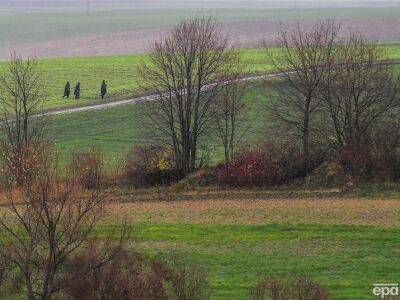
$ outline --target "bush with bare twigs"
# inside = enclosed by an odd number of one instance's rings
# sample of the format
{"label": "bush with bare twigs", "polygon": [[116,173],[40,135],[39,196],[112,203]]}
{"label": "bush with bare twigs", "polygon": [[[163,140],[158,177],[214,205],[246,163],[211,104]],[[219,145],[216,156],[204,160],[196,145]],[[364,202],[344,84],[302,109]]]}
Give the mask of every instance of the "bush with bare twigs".
{"label": "bush with bare twigs", "polygon": [[300,299],[305,300],[327,300],[332,298],[327,289],[323,287],[319,284],[305,277],[285,278],[272,278],[266,277],[261,279],[258,285],[250,290],[250,299],[259,300],[269,299],[274,300],[296,300]]}
{"label": "bush with bare twigs", "polygon": [[[200,268],[175,261],[171,264],[155,259],[149,259],[137,252],[120,249],[113,259],[105,264],[101,263],[104,261],[102,252],[95,247],[89,247],[71,260],[66,270],[67,275],[65,279],[67,284],[63,292],[74,299],[113,299],[167,299],[194,300],[207,299],[208,295],[206,283],[206,273]],[[95,269],[92,273],[86,271]]]}
{"label": "bush with bare twigs", "polygon": [[137,147],[129,154],[124,162],[123,182],[130,185],[137,187],[159,185],[169,185],[181,178],[175,168],[171,152],[161,146],[155,145],[144,147]]}
{"label": "bush with bare twigs", "polygon": [[[62,277],[64,267],[69,258],[85,245],[88,237],[101,216],[103,204],[103,199],[98,188],[88,191],[82,188],[77,179],[77,175],[60,165],[58,153],[49,146],[35,158],[28,157],[28,161],[33,161],[32,168],[36,171],[29,175],[29,181],[25,177],[18,183],[15,179],[19,174],[14,174],[12,169],[3,169],[1,186],[3,190],[5,205],[0,218],[0,226],[2,230],[2,238],[0,242],[0,250],[15,274],[19,274],[18,278],[20,289],[24,291],[27,299],[33,300],[39,297],[43,299],[50,299],[63,288],[65,283]],[[38,149],[29,153],[36,154]]]}
{"label": "bush with bare twigs", "polygon": [[98,187],[102,176],[102,172],[103,158],[100,152],[94,147],[90,151],[86,152],[79,152],[74,154],[72,162],[71,167],[73,171],[76,175],[78,180],[83,187],[87,189],[94,189]]}

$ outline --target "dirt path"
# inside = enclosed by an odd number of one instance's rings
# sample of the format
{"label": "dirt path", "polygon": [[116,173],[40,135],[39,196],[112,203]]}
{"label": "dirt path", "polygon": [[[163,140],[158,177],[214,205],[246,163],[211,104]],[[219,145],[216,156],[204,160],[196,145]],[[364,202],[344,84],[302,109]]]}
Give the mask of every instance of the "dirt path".
{"label": "dirt path", "polygon": [[[34,115],[33,118],[38,118],[46,116],[54,116],[89,111],[107,109],[118,106],[133,104],[150,101],[155,101],[158,97],[158,95],[147,95],[149,96],[144,96],[130,99],[113,101],[113,102],[98,104],[84,106],[57,110],[49,111]],[[263,79],[280,77],[284,75],[283,73],[267,73],[269,74],[247,76],[241,79],[241,81],[252,81],[263,80]],[[400,64],[400,60],[389,60],[377,62],[377,64],[388,64],[395,65]],[[215,84],[210,84],[204,88],[207,89]]]}
{"label": "dirt path", "polygon": [[[159,97],[156,95],[151,95],[129,99],[123,100],[119,100],[107,103],[91,105],[84,106],[80,107],[70,108],[45,112],[38,114],[34,116],[35,118],[47,116],[51,116],[62,115],[80,112],[96,110],[106,109],[118,106],[133,104],[155,100]],[[247,81],[260,80],[268,78],[278,77],[283,75],[283,73],[272,73],[268,74],[253,76],[246,77],[240,80],[243,81]],[[210,87],[213,85],[209,85],[204,88]]]}

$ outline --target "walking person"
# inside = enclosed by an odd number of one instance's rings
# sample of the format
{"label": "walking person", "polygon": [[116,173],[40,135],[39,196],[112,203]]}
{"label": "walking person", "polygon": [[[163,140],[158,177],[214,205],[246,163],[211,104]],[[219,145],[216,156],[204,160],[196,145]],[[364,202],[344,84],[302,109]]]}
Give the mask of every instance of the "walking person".
{"label": "walking person", "polygon": [[63,98],[67,97],[68,100],[70,96],[70,81],[67,81],[66,85],[65,86]]}
{"label": "walking person", "polygon": [[101,98],[104,99],[104,98],[107,93],[107,85],[105,81],[106,80],[103,80],[101,86]]}
{"label": "walking person", "polygon": [[77,82],[77,83],[74,90],[75,99],[80,99],[81,88],[80,87],[80,82]]}

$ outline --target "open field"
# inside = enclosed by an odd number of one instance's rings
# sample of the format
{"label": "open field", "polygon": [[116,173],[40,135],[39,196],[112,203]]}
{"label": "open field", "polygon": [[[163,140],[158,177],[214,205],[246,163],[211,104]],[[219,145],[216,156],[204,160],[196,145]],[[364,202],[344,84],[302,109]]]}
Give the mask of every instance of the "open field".
{"label": "open field", "polygon": [[280,28],[281,21],[291,27],[299,20],[306,26],[312,26],[317,20],[334,18],[343,23],[344,30],[351,27],[354,31],[358,31],[370,39],[388,43],[400,41],[400,34],[397,30],[400,26],[400,6],[395,2],[383,3],[381,7],[372,7],[368,4],[361,3],[352,7],[343,3],[325,7],[316,3],[310,4],[299,2],[298,10],[292,9],[293,2],[288,0],[285,4],[271,3],[263,4],[258,1],[251,1],[246,5],[239,5],[234,1],[211,2],[209,1],[192,4],[188,1],[175,1],[167,4],[154,2],[149,4],[142,1],[132,3],[118,2],[108,4],[93,2],[88,11],[85,0],[73,5],[61,0],[58,5],[35,5],[28,9],[24,9],[17,5],[10,5],[10,1],[0,1],[0,59],[7,59],[11,51],[16,50],[24,55],[33,55],[41,57],[91,56],[98,55],[119,55],[146,52],[150,43],[164,34],[174,25],[186,17],[196,15],[214,16],[217,20],[223,32],[230,33],[231,41],[243,47],[254,47],[264,40],[271,43],[275,32]]}
{"label": "open field", "polygon": [[310,190],[283,188],[279,190],[221,190],[212,188],[186,192],[177,192],[172,188],[155,188],[146,190],[130,190],[122,189],[105,191],[106,203],[104,210],[105,217],[94,230],[92,238],[100,239],[111,234],[114,239],[120,238],[122,221],[127,225],[129,236],[128,245],[151,257],[166,258],[173,256],[190,263],[200,264],[208,271],[211,299],[248,299],[248,289],[256,284],[262,275],[278,276],[297,275],[306,275],[327,287],[337,299],[371,299],[372,284],[377,283],[396,282],[400,275],[398,264],[400,247],[400,218],[399,191],[373,193],[367,197],[360,194],[343,194],[338,190]]}
{"label": "open field", "polygon": [[[68,155],[72,152],[89,149],[94,145],[100,149],[104,154],[107,164],[115,166],[124,158],[127,152],[135,146],[143,145],[149,142],[143,130],[143,115],[141,109],[141,104],[128,105],[101,110],[89,111],[49,117],[47,131],[48,135],[56,144],[58,148]],[[246,133],[241,141],[244,143],[249,142],[251,143],[266,137],[268,133],[265,128],[268,121],[263,113],[264,109],[264,103],[273,96],[270,91],[266,90],[265,85],[261,82],[254,82],[248,88],[244,96],[248,106],[247,119],[246,123],[241,124],[241,130],[245,130]],[[222,152],[218,152],[219,148],[217,141],[215,137],[211,137],[207,140],[201,143],[214,151],[213,161],[218,161],[222,159]],[[400,70],[398,66],[395,67]]]}
{"label": "open field", "polygon": [[[138,65],[147,59],[146,54],[135,54],[137,55],[117,56],[82,57],[40,60],[40,66],[44,79],[45,94],[43,104],[43,109],[54,109],[64,107],[70,107],[96,103],[101,103],[100,92],[100,85],[102,80],[106,80],[109,85],[107,98],[106,101],[131,98],[139,95],[138,87],[140,79],[138,75]],[[265,50],[261,49],[242,49],[243,59],[247,66],[247,73],[256,74],[268,72],[272,70],[272,66],[268,62]],[[65,84],[67,80],[71,81],[72,91],[76,82],[80,80],[81,84],[82,96],[80,100],[74,100],[72,95],[70,99],[62,99]],[[384,46],[386,50],[385,58],[392,59],[400,58],[400,46],[396,44]],[[6,69],[6,63],[0,63],[0,70]]]}
{"label": "open field", "polygon": [[[108,220],[96,230],[99,237],[115,228],[115,218],[128,220],[130,231],[138,240],[138,247],[152,255],[161,256],[174,254],[205,266],[210,276],[213,299],[246,299],[247,289],[256,283],[258,276],[262,274],[276,275],[307,274],[327,286],[338,299],[370,299],[373,283],[397,281],[400,275],[400,271],[397,265],[400,241],[399,199],[384,199],[378,195],[374,198],[365,198],[341,196],[333,198],[329,195],[321,198],[313,197],[318,191],[300,193],[300,198],[296,198],[296,192],[290,196],[284,194],[275,199],[273,193],[266,191],[232,191],[200,192],[170,195],[164,190],[146,196],[153,199],[138,203],[138,193],[123,192],[112,197],[107,207]],[[158,197],[169,200],[159,202]]]}
{"label": "open field", "polygon": [[[45,94],[43,104],[43,109],[50,109],[83,105],[91,103],[99,103],[101,100],[100,95],[100,85],[102,80],[106,80],[109,86],[106,102],[118,99],[128,99],[139,95],[138,87],[140,79],[138,75],[138,66],[147,59],[145,54],[138,55],[95,57],[83,57],[56,59],[46,59],[39,62],[41,71],[43,75]],[[265,50],[261,49],[243,49],[245,50],[238,50],[243,52],[243,58],[248,66],[247,71],[250,73],[259,73],[271,71],[271,67],[266,60]],[[72,92],[69,100],[62,98],[65,84],[67,80],[71,81],[71,87],[72,91],[76,82],[80,80],[82,96],[80,100],[74,100]],[[397,45],[388,46],[388,56],[392,58],[400,57],[400,47]],[[6,63],[0,63],[0,70],[6,68]]]}

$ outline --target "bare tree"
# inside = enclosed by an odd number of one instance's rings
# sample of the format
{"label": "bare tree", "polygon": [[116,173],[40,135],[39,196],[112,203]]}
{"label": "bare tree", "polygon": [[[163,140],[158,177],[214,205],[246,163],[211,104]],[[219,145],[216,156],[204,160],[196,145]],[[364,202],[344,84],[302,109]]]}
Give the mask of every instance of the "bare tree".
{"label": "bare tree", "polygon": [[221,88],[228,79],[232,68],[232,62],[236,61],[237,53],[228,46],[227,37],[221,35],[214,21],[210,19],[199,19],[195,18],[186,20],[175,27],[169,35],[154,43],[150,56],[150,62],[142,65],[140,69],[144,91],[149,94],[157,94],[158,100],[147,103],[146,112],[153,138],[173,149],[177,169],[184,175],[192,171],[196,168],[200,140],[208,131],[213,118],[211,111],[212,104],[216,99]]}
{"label": "bare tree", "polygon": [[320,89],[321,98],[327,110],[332,123],[332,135],[334,144],[339,147],[347,146],[351,144],[361,145],[368,141],[373,128],[386,117],[398,109],[400,102],[400,77],[396,76],[391,65],[380,61],[384,56],[382,49],[379,45],[368,43],[357,35],[353,35],[340,46],[335,59],[335,64],[332,69],[327,72]]}
{"label": "bare tree", "polygon": [[20,55],[12,54],[8,65],[8,69],[5,73],[0,75],[0,107],[2,115],[1,126],[4,133],[1,141],[4,147],[10,147],[18,150],[28,146],[31,142],[37,140],[41,132],[41,127],[38,122],[34,123],[31,119],[32,115],[36,113],[40,107],[43,93],[42,76],[37,60],[29,58],[24,61]]}
{"label": "bare tree", "polygon": [[244,99],[244,92],[247,86],[245,83],[241,83],[239,80],[240,73],[237,73],[237,77],[229,82],[224,86],[220,95],[215,103],[215,124],[218,138],[223,147],[224,151],[225,163],[228,164],[233,159],[236,150],[243,136],[241,132],[241,127],[245,122],[247,105]]}
{"label": "bare tree", "polygon": [[316,124],[317,120],[316,116],[321,107],[321,100],[318,96],[318,89],[326,71],[334,62],[334,58],[337,46],[340,26],[330,20],[318,23],[315,27],[310,30],[303,29],[299,23],[295,29],[291,31],[287,30],[281,30],[278,35],[276,41],[277,45],[282,48],[278,50],[267,48],[267,54],[269,59],[274,67],[278,72],[283,74],[283,81],[278,83],[274,82],[272,86],[276,94],[276,98],[267,103],[267,109],[270,114],[278,124],[278,126],[285,126],[293,131],[295,135],[300,136],[302,143],[302,147],[307,171],[309,170],[310,144],[310,136],[317,128]]}
{"label": "bare tree", "polygon": [[85,243],[101,215],[103,200],[100,194],[99,186],[91,191],[86,190],[79,185],[76,176],[60,166],[57,153],[47,147],[40,148],[36,145],[25,152],[31,153],[27,157],[35,162],[26,164],[35,169],[34,176],[21,180],[18,186],[16,184],[15,175],[12,169],[5,169],[2,178],[2,188],[5,200],[5,204],[0,217],[0,227],[2,228],[1,253],[7,260],[11,266],[21,274],[22,289],[26,294],[27,299],[50,299],[67,284],[62,279],[63,266]]}

